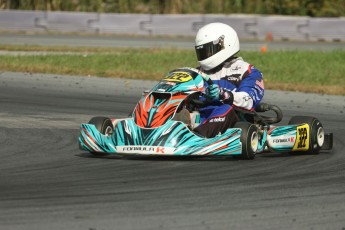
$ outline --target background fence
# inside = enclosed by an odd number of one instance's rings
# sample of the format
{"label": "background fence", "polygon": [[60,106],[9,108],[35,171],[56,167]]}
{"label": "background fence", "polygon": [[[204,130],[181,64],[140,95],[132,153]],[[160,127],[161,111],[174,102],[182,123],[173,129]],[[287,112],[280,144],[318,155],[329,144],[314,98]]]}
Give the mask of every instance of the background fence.
{"label": "background fence", "polygon": [[291,16],[267,16],[235,14],[226,15],[218,14],[125,14],[99,13],[73,12],[45,11],[21,11],[5,10],[0,12],[0,31],[39,32],[78,33],[105,34],[159,35],[186,36],[194,36],[199,28],[204,25],[211,22],[222,22],[231,25],[238,33],[240,39],[263,40],[271,37],[275,40],[314,41],[345,41],[345,17],[331,18],[323,18]]}

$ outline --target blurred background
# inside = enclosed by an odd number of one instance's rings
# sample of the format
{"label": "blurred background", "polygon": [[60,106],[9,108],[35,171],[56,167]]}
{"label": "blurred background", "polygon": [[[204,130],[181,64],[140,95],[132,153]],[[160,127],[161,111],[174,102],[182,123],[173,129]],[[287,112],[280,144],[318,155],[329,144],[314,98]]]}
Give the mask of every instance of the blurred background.
{"label": "blurred background", "polygon": [[253,1],[245,0],[201,0],[197,1],[179,0],[71,0],[0,0],[0,31],[77,33],[106,34],[157,35],[180,36],[194,36],[199,28],[205,24],[216,21],[231,25],[237,32],[240,38],[248,40],[319,41],[339,42],[345,41],[345,0],[257,0]]}
{"label": "blurred background", "polygon": [[183,0],[0,0],[0,71],[31,72],[80,75],[84,76],[117,77],[158,80],[169,70],[177,67],[197,65],[194,49],[194,38],[199,28],[208,23],[221,22],[230,25],[236,30],[241,42],[241,53],[249,63],[253,63],[265,73],[265,86],[270,89],[287,90],[345,95],[344,61],[345,57],[345,0],[201,0],[197,1]]}
{"label": "blurred background", "polygon": [[219,14],[231,14],[235,13],[254,14],[267,14],[294,15],[316,17],[339,17],[345,15],[345,4],[344,0],[252,0],[200,0],[196,1],[184,0],[66,0],[0,0],[0,9],[26,10],[69,11],[92,12],[117,13],[133,13],[156,14],[193,14],[197,13],[206,14],[210,13]]}

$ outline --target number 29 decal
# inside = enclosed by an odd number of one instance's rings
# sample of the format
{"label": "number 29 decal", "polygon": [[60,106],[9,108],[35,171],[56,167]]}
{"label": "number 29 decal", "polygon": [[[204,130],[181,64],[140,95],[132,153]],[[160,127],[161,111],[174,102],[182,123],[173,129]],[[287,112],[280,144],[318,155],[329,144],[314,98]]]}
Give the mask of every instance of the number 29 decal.
{"label": "number 29 decal", "polygon": [[307,151],[309,148],[309,125],[307,124],[299,126],[298,125],[296,132],[296,141],[293,148],[293,151]]}

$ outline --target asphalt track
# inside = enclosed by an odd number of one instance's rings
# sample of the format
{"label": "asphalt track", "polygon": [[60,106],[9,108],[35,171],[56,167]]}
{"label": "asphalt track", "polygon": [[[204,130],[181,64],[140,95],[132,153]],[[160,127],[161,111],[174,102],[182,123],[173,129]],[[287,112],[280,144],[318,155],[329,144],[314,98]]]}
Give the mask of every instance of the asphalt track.
{"label": "asphalt track", "polygon": [[77,143],[79,124],[88,121],[92,116],[101,115],[124,118],[132,110],[143,90],[151,87],[155,83],[147,81],[49,75],[12,73],[2,72],[0,76],[0,229],[60,229],[79,229],[94,230],[117,229],[125,230],[160,229],[321,229],[345,229],[345,153],[344,149],[345,117],[345,97],[273,91],[266,91],[265,102],[281,105],[285,117],[281,123],[285,124],[292,115],[314,115],[322,121],[326,130],[334,133],[334,148],[332,152],[323,152],[318,155],[291,156],[287,154],[261,154],[253,161],[242,161],[226,158],[183,159],[179,158],[97,158],[79,150]]}
{"label": "asphalt track", "polygon": [[[86,47],[121,47],[144,48],[163,48],[186,49],[193,49],[195,44],[194,43],[194,37],[168,37],[146,36],[130,36],[110,35],[106,36],[88,35],[83,36],[70,34],[19,34],[0,33],[0,45],[20,45],[57,46]],[[273,40],[272,42],[258,41],[245,41],[241,40],[241,50],[250,51],[260,51],[261,47],[265,44],[268,51],[273,50],[313,50],[324,51],[341,50],[345,51],[345,47],[344,42],[314,42],[292,41],[277,41]]]}

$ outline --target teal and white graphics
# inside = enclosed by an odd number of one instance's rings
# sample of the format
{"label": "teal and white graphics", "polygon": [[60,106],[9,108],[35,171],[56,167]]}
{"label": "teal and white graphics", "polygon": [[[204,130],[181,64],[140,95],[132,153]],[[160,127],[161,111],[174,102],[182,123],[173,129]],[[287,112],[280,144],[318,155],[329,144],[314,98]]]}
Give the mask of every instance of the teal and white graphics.
{"label": "teal and white graphics", "polygon": [[296,130],[297,126],[283,126],[281,127],[276,127],[272,129],[274,130],[270,130],[269,134],[267,137],[267,141],[270,148],[276,151],[291,151],[293,148],[296,141]]}
{"label": "teal and white graphics", "polygon": [[99,133],[94,125],[86,124],[81,124],[81,135],[79,139],[82,148],[91,152],[102,152],[112,154],[120,153],[123,154],[137,154],[160,155],[234,155],[241,154],[241,146],[240,139],[241,129],[229,129],[224,133],[213,138],[204,138],[196,135],[188,129],[186,125],[178,121],[169,121],[164,125],[154,129],[148,129],[142,128],[136,125],[132,118],[128,118],[117,123],[112,136],[106,136]]}

